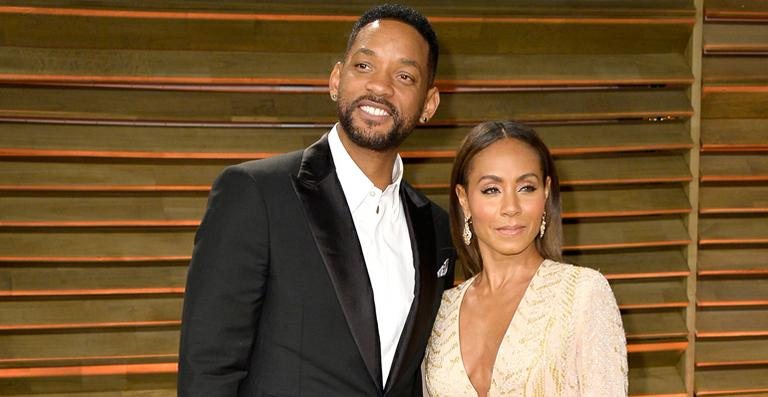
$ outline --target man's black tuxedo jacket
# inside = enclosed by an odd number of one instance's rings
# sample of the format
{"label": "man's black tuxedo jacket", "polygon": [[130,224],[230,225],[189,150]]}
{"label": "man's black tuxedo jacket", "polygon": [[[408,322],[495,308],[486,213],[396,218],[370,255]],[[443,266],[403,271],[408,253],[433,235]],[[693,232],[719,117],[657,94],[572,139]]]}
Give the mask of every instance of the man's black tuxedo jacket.
{"label": "man's black tuxedo jacket", "polygon": [[[229,167],[217,179],[210,194],[207,211],[195,239],[195,246],[189,270],[182,319],[178,388],[180,396],[402,396],[421,395],[420,365],[443,290],[452,286],[455,254],[450,241],[447,213],[403,181],[400,191],[411,239],[416,277],[414,298],[386,384],[382,384],[379,340],[372,289],[351,215],[335,171],[326,135],[306,150]],[[446,264],[448,272],[438,270]]]}

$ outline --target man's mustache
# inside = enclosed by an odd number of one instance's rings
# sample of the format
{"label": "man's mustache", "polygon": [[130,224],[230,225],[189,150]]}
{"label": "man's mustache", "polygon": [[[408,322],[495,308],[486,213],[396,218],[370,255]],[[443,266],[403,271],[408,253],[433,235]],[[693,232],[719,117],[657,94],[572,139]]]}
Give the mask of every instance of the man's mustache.
{"label": "man's mustache", "polygon": [[381,97],[373,95],[365,95],[360,97],[359,97],[352,103],[350,107],[355,107],[359,105],[363,101],[368,101],[373,102],[386,107],[388,112],[391,116],[395,117],[400,116],[396,108],[392,103]]}

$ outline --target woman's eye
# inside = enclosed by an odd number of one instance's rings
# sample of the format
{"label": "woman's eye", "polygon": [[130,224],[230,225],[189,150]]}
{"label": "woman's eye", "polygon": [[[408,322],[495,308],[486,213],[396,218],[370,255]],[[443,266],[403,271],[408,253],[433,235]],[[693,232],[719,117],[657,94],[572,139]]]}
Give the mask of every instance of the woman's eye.
{"label": "woman's eye", "polygon": [[519,191],[524,192],[533,192],[537,190],[537,187],[533,185],[525,185],[521,187],[520,186]]}
{"label": "woman's eye", "polygon": [[488,187],[481,190],[482,195],[483,194],[493,194],[498,193],[501,191],[496,187]]}

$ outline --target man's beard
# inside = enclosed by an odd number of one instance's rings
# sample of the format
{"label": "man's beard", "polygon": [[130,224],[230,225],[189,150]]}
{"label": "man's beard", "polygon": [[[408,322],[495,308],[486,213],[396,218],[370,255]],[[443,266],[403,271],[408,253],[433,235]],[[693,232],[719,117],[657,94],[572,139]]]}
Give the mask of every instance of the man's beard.
{"label": "man's beard", "polygon": [[[371,95],[365,95],[348,104],[340,97],[337,103],[337,114],[341,125],[346,134],[353,143],[363,148],[381,152],[398,148],[410,134],[417,122],[417,116],[407,120],[403,118],[393,104],[385,99]],[[354,127],[352,117],[353,112],[361,102],[366,100],[377,103],[384,106],[392,119],[392,128],[384,134],[378,134],[371,131],[371,129],[378,124],[367,121],[367,129],[358,129]]]}

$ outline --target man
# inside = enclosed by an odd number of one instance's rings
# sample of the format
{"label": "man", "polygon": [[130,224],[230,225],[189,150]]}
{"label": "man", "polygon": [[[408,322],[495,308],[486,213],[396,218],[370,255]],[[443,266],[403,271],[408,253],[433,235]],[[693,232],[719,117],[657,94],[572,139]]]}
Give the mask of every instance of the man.
{"label": "man", "polygon": [[418,122],[426,123],[438,108],[439,92],[433,85],[438,49],[435,35],[425,17],[406,7],[386,5],[370,9],[355,23],[343,61],[334,65],[329,82],[331,100],[336,101],[339,121],[330,132],[306,150],[227,168],[214,183],[205,216],[198,231],[188,277],[182,322],[178,388],[180,395],[221,396],[301,395],[308,396],[401,396],[421,394],[420,365],[443,290],[452,285],[454,252],[451,246],[446,213],[402,180],[403,164],[396,150]]}

